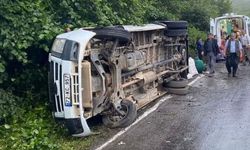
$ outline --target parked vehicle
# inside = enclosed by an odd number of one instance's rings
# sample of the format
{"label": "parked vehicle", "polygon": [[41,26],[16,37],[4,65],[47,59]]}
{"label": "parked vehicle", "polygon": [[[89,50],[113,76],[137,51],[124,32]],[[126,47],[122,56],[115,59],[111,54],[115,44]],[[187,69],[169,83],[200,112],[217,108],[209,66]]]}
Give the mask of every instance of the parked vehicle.
{"label": "parked vehicle", "polygon": [[238,31],[239,33],[243,31],[248,35],[250,35],[250,19],[248,16],[233,14],[235,13],[229,13],[231,14],[226,14],[222,16],[218,17],[214,19],[211,18],[210,21],[210,32],[214,34],[217,39],[220,50],[221,53],[217,56],[217,60],[224,59],[225,53],[224,49],[226,40],[231,33],[233,32],[237,33]]}
{"label": "parked vehicle", "polygon": [[[53,44],[49,58],[50,65],[49,78],[50,101],[53,107],[53,114],[55,118],[64,120],[66,126],[73,136],[85,136],[90,134],[91,132],[86,120],[98,114],[102,114],[103,123],[110,128],[125,127],[133,123],[137,115],[137,110],[141,108],[167,92],[166,88],[163,87],[164,83],[186,77],[188,68],[187,61],[188,54],[187,41],[187,22],[183,21],[173,22],[175,21],[163,21],[157,23],[140,26],[135,26],[129,25],[87,29],[80,29],[58,35]],[[182,85],[182,92],[188,89]]]}

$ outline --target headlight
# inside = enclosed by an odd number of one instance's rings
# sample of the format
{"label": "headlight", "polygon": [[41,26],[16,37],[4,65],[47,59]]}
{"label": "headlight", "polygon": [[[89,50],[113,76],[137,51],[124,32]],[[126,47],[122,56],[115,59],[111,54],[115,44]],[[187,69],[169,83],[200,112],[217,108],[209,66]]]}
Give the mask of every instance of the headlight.
{"label": "headlight", "polygon": [[71,83],[70,76],[69,74],[64,74],[64,92],[65,102],[65,106],[72,106],[71,95],[71,84],[70,81]]}
{"label": "headlight", "polygon": [[52,51],[58,53],[62,53],[64,48],[65,42],[67,40],[63,39],[55,39],[55,40],[52,47]]}

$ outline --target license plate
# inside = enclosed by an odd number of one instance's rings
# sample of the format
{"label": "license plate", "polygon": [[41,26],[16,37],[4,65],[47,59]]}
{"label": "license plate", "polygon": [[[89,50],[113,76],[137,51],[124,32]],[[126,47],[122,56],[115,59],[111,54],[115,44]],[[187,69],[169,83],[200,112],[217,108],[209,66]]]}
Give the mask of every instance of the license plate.
{"label": "license plate", "polygon": [[71,97],[71,88],[70,79],[70,75],[66,74],[64,76],[64,90],[65,102],[65,106],[72,106]]}

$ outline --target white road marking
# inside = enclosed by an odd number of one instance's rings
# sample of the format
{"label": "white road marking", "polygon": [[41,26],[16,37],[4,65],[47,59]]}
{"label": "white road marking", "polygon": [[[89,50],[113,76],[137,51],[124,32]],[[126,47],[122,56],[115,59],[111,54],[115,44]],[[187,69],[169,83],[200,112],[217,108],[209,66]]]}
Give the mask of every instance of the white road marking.
{"label": "white road marking", "polygon": [[160,100],[151,108],[145,112],[144,111],[143,115],[139,116],[137,120],[132,124],[119,132],[110,139],[105,143],[96,149],[97,150],[101,150],[107,146],[109,144],[115,140],[120,136],[130,129],[130,128],[136,124],[144,118],[146,117],[157,109],[161,103],[162,104],[165,101],[173,97],[171,96],[167,96],[165,97]]}
{"label": "white road marking", "polygon": [[[160,99],[159,102],[158,102],[152,107],[148,110],[143,113],[143,115],[139,116],[137,120],[132,124],[124,129],[120,131],[110,139],[102,145],[99,147],[95,149],[97,150],[101,150],[117,139],[119,137],[127,131],[132,127],[135,125],[150,114],[156,110],[159,106],[161,104],[167,100],[173,97],[169,95],[167,96],[166,96]],[[189,85],[189,86],[193,85],[193,84],[204,76],[205,75],[200,75],[202,76],[199,76],[187,85]]]}
{"label": "white road marking", "polygon": [[188,84],[190,87],[192,85],[201,78],[205,76],[202,74],[200,75],[195,79],[189,83]]}

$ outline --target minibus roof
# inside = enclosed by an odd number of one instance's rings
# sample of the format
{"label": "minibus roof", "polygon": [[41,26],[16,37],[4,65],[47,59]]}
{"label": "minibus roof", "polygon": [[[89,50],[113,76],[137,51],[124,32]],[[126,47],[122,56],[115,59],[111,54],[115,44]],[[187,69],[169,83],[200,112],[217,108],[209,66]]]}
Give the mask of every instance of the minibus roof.
{"label": "minibus roof", "polygon": [[220,17],[215,18],[215,20],[229,19],[234,18],[250,18],[244,15],[238,15],[232,14],[228,14]]}

